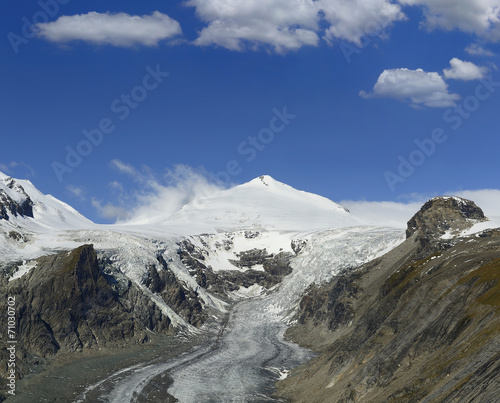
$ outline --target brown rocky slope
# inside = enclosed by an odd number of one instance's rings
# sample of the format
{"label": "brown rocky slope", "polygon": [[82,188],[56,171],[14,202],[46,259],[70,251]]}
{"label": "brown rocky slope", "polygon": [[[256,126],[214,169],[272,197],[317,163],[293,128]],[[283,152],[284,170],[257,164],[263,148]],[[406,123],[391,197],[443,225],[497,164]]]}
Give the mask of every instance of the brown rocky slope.
{"label": "brown rocky slope", "polygon": [[[59,352],[78,352],[123,347],[146,342],[152,333],[175,334],[171,321],[145,293],[128,280],[121,284],[113,277],[105,274],[102,268],[106,266],[106,261],[100,261],[92,245],[84,245],[74,250],[43,257],[36,260],[37,265],[22,277],[8,282],[5,277],[0,279],[0,311],[7,312],[8,297],[15,298],[16,371],[20,378],[32,371],[33,367],[44,363]],[[149,277],[145,279],[144,286],[153,292],[168,298],[169,303],[181,313],[188,312],[186,320],[195,326],[204,321],[199,301],[177,281],[165,262],[159,261],[158,267],[151,267]],[[8,352],[4,347],[0,352],[1,367],[0,372],[4,377],[7,372]],[[0,339],[5,344],[6,331]],[[2,392],[4,388],[0,388],[0,402]]]}
{"label": "brown rocky slope", "polygon": [[393,251],[353,271],[344,273],[322,287],[311,289],[301,302],[297,325],[288,330],[288,337],[318,352],[318,356],[293,372],[291,376],[278,384],[278,396],[292,402],[497,402],[500,386],[500,230],[489,230],[477,235],[446,240],[439,237],[450,228],[462,230],[485,218],[478,207],[463,199],[452,202],[437,198],[427,203],[408,223],[407,240]]}

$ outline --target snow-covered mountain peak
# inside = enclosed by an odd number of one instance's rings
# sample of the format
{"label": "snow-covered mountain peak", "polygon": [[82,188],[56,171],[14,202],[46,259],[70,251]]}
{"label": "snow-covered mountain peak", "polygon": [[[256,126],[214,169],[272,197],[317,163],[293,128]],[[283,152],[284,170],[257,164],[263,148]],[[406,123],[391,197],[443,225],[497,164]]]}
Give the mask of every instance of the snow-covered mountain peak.
{"label": "snow-covered mountain peak", "polygon": [[5,174],[0,172],[0,222],[7,222],[12,226],[16,226],[27,229],[35,230],[40,228],[44,228],[53,230],[77,228],[86,228],[94,224],[70,206],[50,195],[46,195],[41,192],[28,180],[23,180],[15,179]]}
{"label": "snow-covered mountain peak", "polygon": [[244,184],[197,199],[187,204],[178,212],[165,219],[162,225],[169,227],[174,231],[193,234],[204,232],[225,232],[243,229],[291,231],[301,232],[322,229],[365,225],[365,222],[353,216],[343,207],[324,197],[296,189],[278,181],[267,175],[263,175]]}
{"label": "snow-covered mountain peak", "polygon": [[[176,239],[180,236],[229,233],[248,230],[263,233],[285,234],[290,239],[323,230],[362,226],[367,224],[351,214],[345,209],[327,198],[295,189],[266,175],[227,190],[222,190],[194,199],[172,215],[158,209],[159,203],[148,212],[148,207],[144,207],[142,216],[128,222],[111,225],[98,225],[87,219],[67,204],[38,190],[28,180],[17,180],[2,174],[0,181],[0,235],[0,252],[6,257],[24,258],[44,255],[45,251],[75,247],[83,241],[102,246],[100,239],[106,239],[105,244],[114,244],[119,235],[149,239]],[[18,243],[13,237],[24,240]]]}
{"label": "snow-covered mountain peak", "polygon": [[275,180],[275,179],[268,175],[263,175],[254,179],[247,183],[247,185],[251,186],[252,185],[263,185],[267,187],[274,186],[272,187],[281,186],[286,186],[286,185],[280,182]]}

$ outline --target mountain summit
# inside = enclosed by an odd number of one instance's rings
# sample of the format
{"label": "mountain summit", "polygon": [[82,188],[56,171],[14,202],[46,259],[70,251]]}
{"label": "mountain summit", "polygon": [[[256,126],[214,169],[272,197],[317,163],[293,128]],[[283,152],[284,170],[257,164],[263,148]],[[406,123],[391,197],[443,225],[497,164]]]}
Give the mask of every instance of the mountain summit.
{"label": "mountain summit", "polygon": [[458,197],[445,196],[441,196],[428,200],[422,207],[409,221],[406,233],[408,238],[419,230],[421,237],[432,238],[445,235],[447,233],[450,235],[457,235],[462,231],[470,228],[476,223],[488,220],[481,209],[473,201]]}
{"label": "mountain summit", "polygon": [[195,226],[195,231],[191,228],[190,233],[216,231],[218,232],[237,229],[266,229],[289,231],[308,231],[321,229],[365,225],[365,222],[349,213],[347,209],[326,198],[310,193],[298,190],[278,181],[267,175],[263,175],[244,184],[197,199],[187,204],[178,212],[165,219],[163,224],[170,227]]}

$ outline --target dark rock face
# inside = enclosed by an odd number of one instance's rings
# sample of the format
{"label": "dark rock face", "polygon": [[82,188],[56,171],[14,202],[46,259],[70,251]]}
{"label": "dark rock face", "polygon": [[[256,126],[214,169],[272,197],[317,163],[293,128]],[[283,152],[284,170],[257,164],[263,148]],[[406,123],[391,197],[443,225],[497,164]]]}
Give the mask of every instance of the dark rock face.
{"label": "dark rock face", "polygon": [[3,220],[9,221],[10,215],[15,217],[20,216],[25,217],[29,217],[33,218],[33,204],[30,198],[25,199],[20,202],[15,201],[7,195],[4,191],[0,189],[0,219],[5,219]]}
{"label": "dark rock face", "polygon": [[25,235],[18,233],[20,232],[14,231],[10,231],[8,234],[8,238],[12,239],[18,242],[24,242],[24,243],[28,241],[28,237]]}
{"label": "dark rock face", "polygon": [[470,228],[474,223],[487,220],[482,210],[472,201],[456,197],[436,197],[426,202],[420,210],[409,220],[406,233],[407,239],[419,230],[421,238],[427,238],[432,239],[440,236],[451,230],[453,232],[457,234],[462,230]]}
{"label": "dark rock face", "polygon": [[24,188],[12,179],[7,180],[7,187],[17,193],[21,196],[21,201],[16,201],[11,198],[7,194],[4,190],[0,189],[0,219],[3,219],[9,221],[10,215],[15,217],[20,216],[25,217],[29,217],[33,218],[33,203],[31,199],[24,190]]}
{"label": "dark rock face", "polygon": [[[233,265],[240,268],[251,268],[255,266],[262,265],[265,272],[276,278],[279,282],[283,277],[293,272],[289,264],[293,255],[290,253],[282,252],[275,254],[268,253],[266,249],[251,249],[253,250],[243,251],[237,255],[238,260],[229,260]],[[269,278],[270,286],[274,285],[275,281],[271,278]]]}
{"label": "dark rock face", "polygon": [[[212,268],[206,264],[203,251],[193,245],[187,238],[180,243],[178,253],[182,262],[200,286],[205,288],[209,291],[215,293],[224,298],[227,298],[229,292],[237,290],[240,286],[249,287],[256,284],[269,288],[283,280],[283,277],[293,272],[290,263],[293,255],[292,253],[282,252],[275,254],[268,253],[266,249],[254,249],[242,252],[235,256],[238,259],[230,259],[229,261],[236,269],[214,272]],[[218,245],[221,249],[230,250],[232,245],[230,239],[223,245]],[[247,231],[244,236],[249,239],[257,237],[259,233]],[[237,269],[245,269],[245,272]],[[261,267],[260,271],[256,267]]]}
{"label": "dark rock face", "polygon": [[[0,309],[6,311],[7,295],[16,297],[16,329],[18,337],[18,349],[21,355],[17,363],[21,374],[23,374],[25,364],[37,359],[54,355],[59,351],[77,352],[87,349],[98,349],[110,347],[123,347],[133,343],[142,343],[148,340],[147,328],[159,332],[173,332],[169,318],[163,315],[158,307],[137,288],[130,283],[125,290],[119,290],[113,277],[105,275],[100,268],[95,251],[91,245],[85,245],[75,250],[37,259],[37,266],[22,277],[8,283],[4,280],[0,287],[1,298]],[[3,363],[8,362],[1,357]]]}
{"label": "dark rock face", "polygon": [[238,268],[250,268],[257,265],[264,264],[265,261],[274,255],[267,253],[266,249],[251,249],[253,250],[243,251],[239,254],[235,256],[239,258],[238,260],[233,259],[228,261]]}
{"label": "dark rock face", "polygon": [[165,302],[169,306],[189,323],[195,326],[200,327],[207,320],[207,315],[202,306],[195,291],[186,288],[181,284],[170,270],[166,261],[160,255],[157,260],[160,264],[159,268],[153,267],[149,267],[149,275],[145,284],[151,291],[160,295]]}
{"label": "dark rock face", "polygon": [[319,355],[278,385],[279,396],[291,402],[433,402],[456,401],[496,402],[500,386],[500,263],[500,230],[491,230],[481,235],[449,240],[429,239],[424,249],[417,238],[412,237],[391,252],[353,271],[344,273],[322,287],[311,289],[301,302],[298,318],[299,324],[288,331],[288,335],[296,341],[317,351]]}
{"label": "dark rock face", "polygon": [[303,240],[292,240],[291,245],[291,247],[294,253],[297,255],[302,251],[307,244],[307,241]]}
{"label": "dark rock face", "polygon": [[346,325],[354,317],[353,302],[357,297],[358,293],[358,286],[357,281],[361,275],[357,272],[347,272],[334,279],[331,288],[312,288],[302,299],[299,306],[299,324],[305,324],[311,321],[316,325],[325,324],[329,330],[335,330],[341,325]]}

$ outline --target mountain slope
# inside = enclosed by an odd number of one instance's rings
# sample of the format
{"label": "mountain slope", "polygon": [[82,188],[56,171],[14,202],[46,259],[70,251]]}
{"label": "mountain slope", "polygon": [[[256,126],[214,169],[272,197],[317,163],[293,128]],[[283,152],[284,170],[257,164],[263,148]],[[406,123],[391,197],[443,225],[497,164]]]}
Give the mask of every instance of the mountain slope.
{"label": "mountain slope", "polygon": [[[361,220],[351,215],[347,210],[328,199],[317,195],[297,190],[274,179],[269,176],[265,175],[244,184],[197,199],[187,204],[179,211],[161,220],[161,224],[164,228],[174,233],[193,234],[199,233],[228,232],[241,229],[293,231],[300,232],[360,225],[366,224]],[[158,224],[158,217],[137,218],[129,223],[137,225],[144,224],[154,225]]]}
{"label": "mountain slope", "polygon": [[[91,226],[93,223],[67,204],[57,199],[50,195],[44,195],[28,180],[21,180],[10,177],[0,172],[0,209],[6,211],[7,214],[0,215],[0,220],[7,221],[14,227],[17,225],[23,228],[36,230],[51,229],[51,230],[85,228]],[[19,205],[18,211],[9,207],[13,202]]]}
{"label": "mountain slope", "polygon": [[[483,219],[482,211],[468,201],[462,200],[453,206],[441,197],[430,201],[409,222],[408,239],[394,250],[354,271],[346,272],[326,285],[313,289],[302,299],[298,316],[299,325],[287,332],[293,339],[319,352],[319,356],[297,371],[295,375],[279,384],[280,395],[294,402],[395,402],[399,401],[416,402],[466,401],[477,402],[495,402],[500,384],[500,341],[498,337],[500,330],[500,231],[491,229],[474,236],[442,240],[443,226],[421,218],[434,216],[445,204],[450,211],[440,219],[455,228],[471,226],[477,219]],[[460,213],[462,203],[468,204],[465,215]]]}
{"label": "mountain slope", "polygon": [[[18,313],[22,313],[16,327],[19,333],[20,343],[27,352],[45,357],[56,353],[60,348],[64,351],[80,351],[85,348],[94,349],[109,345],[123,345],[127,339],[135,338],[140,341],[147,340],[146,323],[141,323],[137,314],[142,301],[138,301],[135,309],[125,303],[111,277],[105,275],[100,269],[95,251],[91,245],[85,245],[69,253],[62,253],[38,259],[36,266],[26,275],[17,281],[10,282],[6,290],[9,295],[16,295]],[[151,311],[147,314],[153,318],[158,312]],[[162,326],[168,328],[168,322]]]}
{"label": "mountain slope", "polygon": [[70,206],[50,195],[43,195],[29,180],[21,180],[12,178],[0,172],[0,265],[10,262],[34,258],[45,255],[51,250],[69,249],[80,246],[74,243],[65,241],[61,238],[69,231],[96,227],[94,223],[87,219]]}

